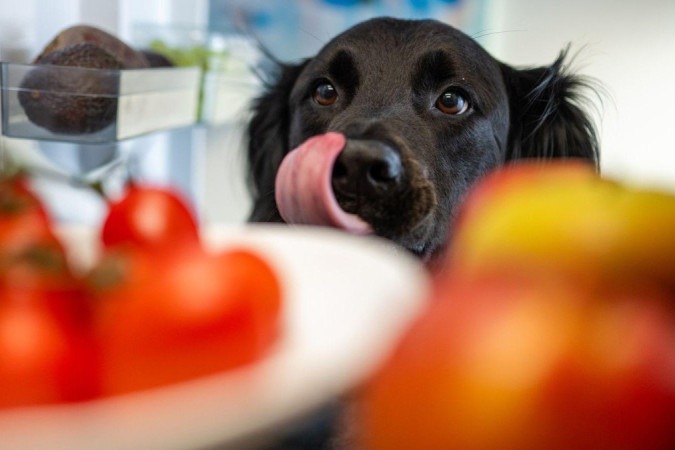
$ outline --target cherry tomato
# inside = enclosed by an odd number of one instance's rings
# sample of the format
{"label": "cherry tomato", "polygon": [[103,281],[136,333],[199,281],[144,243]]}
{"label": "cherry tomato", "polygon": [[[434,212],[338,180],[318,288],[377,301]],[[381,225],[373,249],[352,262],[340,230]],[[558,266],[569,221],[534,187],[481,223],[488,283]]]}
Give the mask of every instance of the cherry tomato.
{"label": "cherry tomato", "polygon": [[20,252],[0,257],[0,285],[13,289],[24,288],[30,288],[49,292],[62,290],[71,288],[76,281],[75,276],[71,270],[62,244],[54,239],[54,241],[48,241],[27,246]]}
{"label": "cherry tomato", "polygon": [[47,214],[40,200],[31,190],[26,179],[20,175],[0,179],[0,214],[3,218],[8,215],[17,214],[28,211],[39,211],[42,216],[47,220]]}
{"label": "cherry tomato", "polygon": [[276,338],[279,328],[281,292],[275,273],[262,258],[246,250],[233,250],[210,254],[197,246],[183,246],[174,251],[159,254],[128,248],[110,251],[88,280],[100,309],[98,328],[103,354],[103,382],[106,395],[140,390],[185,380],[254,362],[269,350]]}
{"label": "cherry tomato", "polygon": [[0,287],[0,407],[13,407],[57,403],[90,399],[98,394],[98,369],[95,342],[90,332],[90,311],[88,303],[77,289],[54,292],[49,292],[36,289],[11,289]]}
{"label": "cherry tomato", "polygon": [[36,195],[31,192],[22,177],[0,180],[0,284],[15,287],[42,289],[60,289],[71,284],[74,278],[69,267],[64,247],[53,232],[52,224],[42,204]]}
{"label": "cherry tomato", "polygon": [[57,241],[51,229],[51,224],[46,211],[40,201],[29,189],[24,178],[18,177],[0,180],[0,258],[5,261],[23,252],[26,248],[38,243],[44,243],[55,244]]}
{"label": "cherry tomato", "polygon": [[101,233],[101,238],[104,246],[108,248],[122,244],[128,244],[151,250],[158,250],[170,248],[182,243],[197,243],[199,239],[198,229],[195,217],[183,199],[175,192],[169,189],[145,186],[140,186],[132,184],[120,200],[111,203],[108,214],[104,221]]}
{"label": "cherry tomato", "polygon": [[26,406],[92,398],[98,392],[98,381],[95,342],[91,333],[91,303],[84,298],[84,291],[69,267],[64,248],[52,231],[52,225],[40,200],[31,191],[22,177],[0,180],[0,407]]}

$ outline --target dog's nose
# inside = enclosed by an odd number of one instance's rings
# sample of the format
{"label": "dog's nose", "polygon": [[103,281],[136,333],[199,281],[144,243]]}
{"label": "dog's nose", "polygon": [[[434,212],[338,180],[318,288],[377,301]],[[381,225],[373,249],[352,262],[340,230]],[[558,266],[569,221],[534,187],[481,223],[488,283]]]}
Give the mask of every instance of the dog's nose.
{"label": "dog's nose", "polygon": [[403,167],[399,153],[386,144],[379,141],[369,140],[358,140],[348,139],[345,147],[335,162],[332,175],[332,186],[338,198],[342,196],[352,200],[361,197],[368,199],[374,199],[396,192],[401,182],[403,174]]}

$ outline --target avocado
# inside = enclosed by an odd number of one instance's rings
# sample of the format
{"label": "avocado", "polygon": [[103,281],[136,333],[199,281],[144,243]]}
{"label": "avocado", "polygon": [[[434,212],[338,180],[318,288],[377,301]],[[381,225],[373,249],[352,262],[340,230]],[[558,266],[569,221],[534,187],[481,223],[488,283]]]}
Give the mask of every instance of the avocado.
{"label": "avocado", "polygon": [[47,67],[52,65],[93,69],[122,69],[120,62],[104,49],[93,44],[84,43],[69,46],[47,54],[38,60],[38,64],[43,65],[28,72],[23,81],[18,96],[19,101],[30,121],[55,133],[70,134],[79,134],[92,133],[103,129],[115,120],[117,108],[118,77],[114,73],[97,70],[63,70]]}
{"label": "avocado", "polygon": [[47,44],[35,62],[39,64],[39,60],[48,54],[66,47],[77,44],[88,43],[96,45],[104,49],[118,60],[124,69],[148,68],[150,65],[144,55],[140,52],[134,49],[116,37],[98,28],[86,25],[76,25],[62,31],[51,41]]}
{"label": "avocado", "polygon": [[162,54],[152,50],[146,49],[140,51],[145,56],[151,67],[155,68],[168,67],[174,67],[175,65],[172,61]]}
{"label": "avocado", "polygon": [[[63,31],[47,45],[40,55],[34,60],[35,67],[28,72],[22,81],[18,95],[19,101],[28,119],[36,125],[58,134],[85,134],[97,132],[114,122],[117,112],[117,98],[119,91],[119,74],[113,70],[150,67],[145,55],[128,46],[115,37],[101,30],[87,26],[76,26]],[[84,70],[69,70],[65,67],[80,68]],[[61,65],[64,69],[52,67]]]}

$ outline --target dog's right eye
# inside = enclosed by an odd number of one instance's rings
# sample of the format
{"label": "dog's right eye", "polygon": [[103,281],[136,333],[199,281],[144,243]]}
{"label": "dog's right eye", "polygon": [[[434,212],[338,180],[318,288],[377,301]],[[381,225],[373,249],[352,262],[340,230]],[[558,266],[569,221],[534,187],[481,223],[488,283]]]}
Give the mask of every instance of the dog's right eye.
{"label": "dog's right eye", "polygon": [[329,106],[333,104],[336,100],[338,96],[337,92],[335,88],[331,83],[327,82],[322,82],[316,86],[314,93],[314,99],[319,105],[324,106]]}
{"label": "dog's right eye", "polygon": [[466,112],[469,107],[469,103],[461,90],[454,88],[450,88],[443,93],[436,101],[436,107],[443,113],[451,115],[460,115]]}

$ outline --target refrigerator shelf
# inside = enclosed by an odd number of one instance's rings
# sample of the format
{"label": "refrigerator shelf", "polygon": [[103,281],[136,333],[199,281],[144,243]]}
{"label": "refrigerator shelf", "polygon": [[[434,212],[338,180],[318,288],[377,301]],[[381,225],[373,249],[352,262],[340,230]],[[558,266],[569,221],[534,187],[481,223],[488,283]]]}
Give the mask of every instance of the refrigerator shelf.
{"label": "refrigerator shelf", "polygon": [[197,122],[202,73],[199,67],[161,68],[122,70],[96,69],[50,65],[18,64],[1,62],[2,134],[7,137],[24,139],[58,141],[85,144],[108,144],[157,131],[193,125]]}

